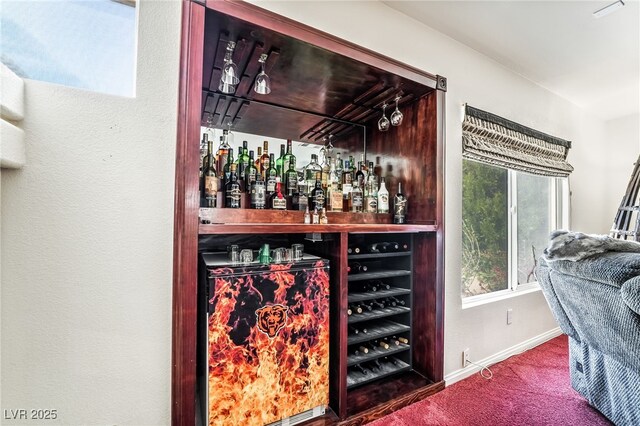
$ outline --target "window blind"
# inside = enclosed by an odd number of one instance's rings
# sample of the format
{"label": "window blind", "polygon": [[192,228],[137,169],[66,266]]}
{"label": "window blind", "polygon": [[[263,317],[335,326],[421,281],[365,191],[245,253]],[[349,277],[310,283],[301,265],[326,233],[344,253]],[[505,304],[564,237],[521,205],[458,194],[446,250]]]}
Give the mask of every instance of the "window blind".
{"label": "window blind", "polygon": [[485,111],[465,105],[465,115],[463,123],[463,157],[469,159],[507,168],[539,175],[554,177],[566,177],[573,171],[573,167],[566,160],[571,145],[570,141],[551,136]]}

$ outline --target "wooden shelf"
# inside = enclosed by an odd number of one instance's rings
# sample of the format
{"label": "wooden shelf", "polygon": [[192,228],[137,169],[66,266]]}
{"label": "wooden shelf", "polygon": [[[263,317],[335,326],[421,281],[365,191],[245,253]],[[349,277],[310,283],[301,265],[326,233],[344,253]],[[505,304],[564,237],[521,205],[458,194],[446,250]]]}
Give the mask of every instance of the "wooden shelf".
{"label": "wooden shelf", "polygon": [[354,260],[358,260],[365,259],[372,260],[388,258],[401,257],[406,257],[411,255],[411,251],[404,251],[400,252],[395,252],[375,253],[353,254],[348,255],[348,261]]}
{"label": "wooden shelf", "polygon": [[368,333],[350,334],[347,339],[347,344],[351,345],[381,338],[410,331],[411,327],[391,321],[381,321],[372,326],[368,329]]}
{"label": "wooden shelf", "polygon": [[366,375],[358,371],[351,371],[347,377],[347,389],[348,389],[386,377],[405,371],[412,369],[410,365],[396,358],[398,365],[394,365],[390,363],[382,364],[380,369],[377,371],[369,371]]}
{"label": "wooden shelf", "polygon": [[348,276],[348,282],[351,282],[367,280],[382,279],[403,276],[407,276],[411,275],[411,270],[378,270],[380,271],[362,272],[364,273],[350,274]]}
{"label": "wooden shelf", "polygon": [[379,290],[375,292],[367,291],[369,292],[350,292],[348,295],[348,303],[352,303],[376,299],[381,299],[385,298],[410,294],[411,290],[405,288],[393,287],[389,289]]}
{"label": "wooden shelf", "polygon": [[370,361],[381,357],[388,356],[399,353],[408,351],[411,347],[407,344],[401,344],[397,346],[391,346],[388,350],[381,347],[378,347],[374,349],[369,349],[369,352],[365,354],[349,355],[347,359],[347,366],[351,366],[355,364]]}
{"label": "wooden shelf", "polygon": [[355,313],[348,317],[348,324],[354,324],[365,321],[408,313],[412,310],[407,307],[397,307],[388,307],[360,313],[361,314]]}
{"label": "wooden shelf", "polygon": [[400,225],[390,224],[368,224],[360,223],[315,225],[298,223],[299,224],[287,223],[229,223],[219,224],[199,224],[199,235],[224,234],[277,234],[296,233],[300,234],[309,233],[339,233],[343,232],[356,233],[369,233],[384,232],[405,233],[428,232],[437,232],[437,226],[426,224],[404,224]]}

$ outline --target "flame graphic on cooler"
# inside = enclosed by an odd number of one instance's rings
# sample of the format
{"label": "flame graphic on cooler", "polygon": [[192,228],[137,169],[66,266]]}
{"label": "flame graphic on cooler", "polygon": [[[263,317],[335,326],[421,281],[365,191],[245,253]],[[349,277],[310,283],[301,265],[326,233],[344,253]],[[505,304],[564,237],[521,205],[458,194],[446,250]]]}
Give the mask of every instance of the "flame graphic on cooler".
{"label": "flame graphic on cooler", "polygon": [[[209,318],[208,332],[209,346],[209,424],[229,426],[261,426],[315,407],[328,404],[329,325],[328,310],[329,296],[328,291],[329,277],[322,261],[317,261],[313,269],[290,271],[290,265],[270,265],[270,270],[256,275],[216,277],[213,297],[209,302],[215,307]],[[231,274],[232,269],[223,268],[211,271],[214,276]],[[264,322],[261,326],[261,315]]]}

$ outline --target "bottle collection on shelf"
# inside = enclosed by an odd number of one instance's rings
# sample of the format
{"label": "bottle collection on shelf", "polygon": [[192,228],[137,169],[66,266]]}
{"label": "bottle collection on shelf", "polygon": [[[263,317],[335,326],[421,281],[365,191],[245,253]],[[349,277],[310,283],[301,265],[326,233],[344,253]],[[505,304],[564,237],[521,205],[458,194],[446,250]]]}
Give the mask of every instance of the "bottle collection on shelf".
{"label": "bottle collection on shelf", "polygon": [[[402,193],[401,182],[391,204],[384,177],[379,178],[374,172],[373,163],[361,160],[357,168],[352,156],[344,162],[338,152],[334,158],[326,156],[320,165],[316,154],[312,154],[309,164],[298,171],[296,157],[292,152],[292,141],[287,139],[286,152],[284,143],[280,147],[280,156],[276,159],[274,153],[269,153],[268,141],[264,141],[263,147],[259,147],[257,158],[248,149],[248,143],[244,140],[235,160],[229,140],[228,130],[224,130],[220,140],[220,147],[214,152],[213,141],[208,139],[208,133],[203,134],[200,153],[201,159],[200,177],[201,207],[210,208],[243,208],[243,193],[247,193],[250,209],[296,210],[305,212],[304,223],[328,223],[326,212],[379,213],[389,214],[393,210],[393,222],[399,224],[406,223],[407,197]],[[222,193],[222,203],[218,203],[218,191]]]}

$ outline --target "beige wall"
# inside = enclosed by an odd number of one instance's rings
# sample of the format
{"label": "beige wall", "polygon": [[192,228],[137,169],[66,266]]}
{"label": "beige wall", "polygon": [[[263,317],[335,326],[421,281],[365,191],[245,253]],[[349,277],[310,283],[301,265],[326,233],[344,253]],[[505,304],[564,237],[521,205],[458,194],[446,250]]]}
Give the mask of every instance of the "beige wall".
{"label": "beige wall", "polygon": [[[140,13],[136,99],[126,99],[27,80],[25,120],[27,163],[23,170],[2,170],[1,247],[2,408],[50,408],[59,410],[58,424],[168,424],[170,407],[172,230],[180,13],[179,1],[139,1]],[[465,102],[575,142],[569,159],[577,169],[572,180],[575,228],[596,233],[608,229],[616,202],[597,203],[609,192],[607,168],[599,158],[608,158],[609,147],[602,143],[606,127],[578,108],[468,48],[377,2],[260,2],[262,6],[430,72],[448,77],[446,175],[446,277],[445,366],[447,375],[459,369],[461,349],[469,346],[472,359],[483,359],[557,327],[540,292],[470,309],[461,310],[460,279],[461,150],[460,105]],[[514,309],[514,324],[506,326],[506,308]]]}
{"label": "beige wall", "polygon": [[[178,1],[143,1],[139,3],[137,85],[136,98],[117,97],[34,81],[26,81],[25,119],[22,124],[26,134],[26,164],[21,170],[2,170],[1,304],[1,369],[2,409],[58,409],[58,420],[46,424],[83,425],[168,425],[170,405],[173,202],[179,50],[181,6]],[[1,424],[44,424],[40,422],[0,420]]]}

